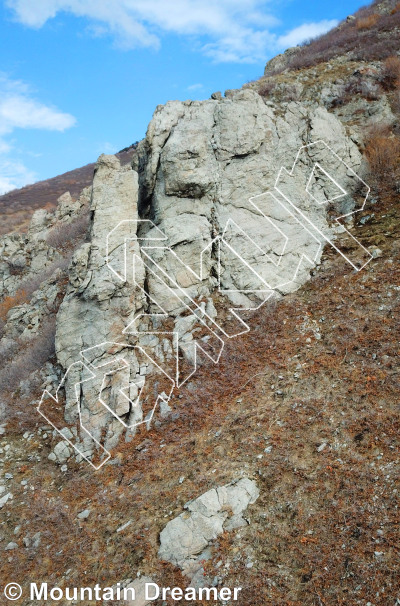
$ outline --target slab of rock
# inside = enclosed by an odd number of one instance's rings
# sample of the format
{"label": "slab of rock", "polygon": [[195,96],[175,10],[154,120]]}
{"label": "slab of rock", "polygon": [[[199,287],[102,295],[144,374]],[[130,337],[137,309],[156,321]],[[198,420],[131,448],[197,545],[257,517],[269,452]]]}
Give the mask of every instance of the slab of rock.
{"label": "slab of rock", "polygon": [[88,508],[77,514],[78,519],[83,520],[88,518],[91,512]]}
{"label": "slab of rock", "polygon": [[66,441],[61,441],[57,443],[52,452],[48,455],[48,459],[56,462],[61,465],[67,461],[71,455],[71,449]]}
{"label": "slab of rock", "polygon": [[247,478],[243,478],[230,484],[208,491],[185,505],[185,511],[167,524],[160,534],[160,548],[158,554],[160,558],[180,567],[187,576],[193,576],[198,570],[200,561],[204,559],[202,554],[209,544],[226,530],[231,530],[247,523],[242,515],[248,506],[256,501],[259,495],[259,491],[255,482]]}
{"label": "slab of rock", "polygon": [[12,498],[12,494],[11,493],[7,493],[2,497],[0,499],[0,510],[8,501],[8,500]]}

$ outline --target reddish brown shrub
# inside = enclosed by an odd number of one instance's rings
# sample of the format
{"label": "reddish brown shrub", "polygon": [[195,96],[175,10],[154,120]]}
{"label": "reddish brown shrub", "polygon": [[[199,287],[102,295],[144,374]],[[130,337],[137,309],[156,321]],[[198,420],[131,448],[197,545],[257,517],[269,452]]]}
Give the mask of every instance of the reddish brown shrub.
{"label": "reddish brown shrub", "polygon": [[376,24],[379,19],[379,15],[375,14],[372,14],[368,16],[357,20],[356,25],[357,29],[360,30],[369,29],[376,25]]}
{"label": "reddish brown shrub", "polygon": [[21,381],[28,378],[31,373],[41,368],[45,362],[53,356],[55,352],[55,313],[45,320],[40,328],[40,333],[34,341],[14,355],[12,361],[0,371],[0,392],[10,393],[16,389]]}
{"label": "reddish brown shrub", "polygon": [[260,96],[265,97],[269,97],[271,93],[272,93],[276,86],[276,83],[272,81],[268,81],[263,83],[258,92],[259,92]]}
{"label": "reddish brown shrub", "polygon": [[382,86],[387,90],[392,90],[400,86],[400,58],[396,56],[391,56],[386,59],[382,68],[379,79]]}
{"label": "reddish brown shrub", "polygon": [[6,296],[0,304],[0,320],[5,321],[8,313],[15,306],[23,304],[27,301],[28,297],[26,290],[20,288],[15,295],[11,296]]}
{"label": "reddish brown shrub", "polygon": [[368,161],[372,179],[379,188],[384,191],[393,190],[396,186],[400,171],[399,169],[400,163],[400,139],[393,135],[387,127],[375,127],[370,132],[366,140],[365,153]]}
{"label": "reddish brown shrub", "polygon": [[89,223],[89,212],[84,212],[75,220],[67,224],[61,224],[53,228],[46,239],[49,245],[58,250],[70,247],[75,244],[77,240],[84,239],[88,229]]}

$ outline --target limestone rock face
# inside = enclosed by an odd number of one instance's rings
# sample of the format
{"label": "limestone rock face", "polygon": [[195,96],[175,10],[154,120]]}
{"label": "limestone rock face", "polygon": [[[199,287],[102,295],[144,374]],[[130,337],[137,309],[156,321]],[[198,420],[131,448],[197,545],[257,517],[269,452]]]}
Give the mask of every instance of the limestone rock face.
{"label": "limestone rock face", "polygon": [[146,584],[153,582],[151,578],[144,576],[136,579],[125,587],[129,589],[133,589],[135,594],[135,599],[127,601],[127,606],[146,606],[150,604],[152,600],[146,600]]}
{"label": "limestone rock face", "polygon": [[[352,196],[361,159],[356,145],[347,138],[342,124],[324,108],[291,102],[278,111],[249,88],[205,101],[170,102],[156,109],[145,139],[139,144],[137,169],[121,167],[116,156],[101,156],[96,167],[92,190],[90,240],[76,251],[69,267],[69,286],[57,318],[56,350],[58,361],[67,373],[65,384],[65,419],[74,424],[79,414],[86,432],[79,437],[89,458],[100,443],[106,450],[115,446],[124,432],[129,440],[138,423],[150,422],[155,410],[164,409],[174,382],[179,386],[195,372],[200,350],[217,362],[225,340],[248,329],[235,310],[255,308],[271,297],[294,291],[307,280],[311,269],[318,263],[325,240],[335,239],[335,217],[352,212],[356,203]],[[59,207],[60,220],[70,214],[71,202],[66,195]],[[34,220],[40,233],[48,218],[40,216]]]}
{"label": "limestone rock face", "polygon": [[[89,348],[88,359],[93,366],[105,365],[110,373],[108,383],[103,385],[95,380],[81,383],[81,395],[77,403],[75,385],[89,376],[83,366],[73,366],[65,384],[67,397],[65,414],[68,421],[74,422],[77,418],[79,410],[86,428],[95,439],[100,439],[101,432],[106,430],[105,444],[107,449],[116,444],[125,427],[115,418],[130,412],[128,400],[119,393],[118,386],[123,387],[127,373],[116,364],[112,369],[109,365],[109,351],[107,342],[123,342],[122,332],[141,304],[140,296],[136,295],[132,280],[122,281],[112,272],[107,264],[107,245],[109,232],[125,220],[137,218],[137,201],[138,187],[137,174],[129,166],[121,167],[117,157],[102,155],[96,166],[92,189],[90,243],[86,243],[76,251],[70,265],[70,284],[57,316],[56,350],[58,360],[65,370],[82,359],[81,353]],[[123,255],[125,242],[123,238],[118,244],[112,243],[108,261]],[[98,402],[102,386],[107,394],[111,411]],[[136,239],[136,223],[132,223],[124,236]],[[139,371],[135,356],[129,351],[126,356]],[[94,445],[84,434],[82,439],[88,443],[84,449],[90,451]],[[131,252],[140,253],[137,241]],[[118,352],[122,357],[123,346]]]}
{"label": "limestone rock face", "polygon": [[[318,252],[311,236],[300,227],[288,204],[271,196],[259,197],[263,193],[274,190],[274,185],[282,166],[290,170],[299,148],[322,138],[348,165],[359,168],[361,160],[357,148],[346,136],[341,123],[323,108],[315,107],[307,110],[297,103],[288,104],[282,115],[266,104],[258,94],[250,90],[242,90],[225,99],[213,99],[202,102],[170,102],[165,106],[157,108],[145,140],[139,147],[139,178],[141,186],[141,212],[151,217],[167,238],[166,244],[174,251],[178,260],[165,255],[156,259],[168,273],[178,273],[179,259],[199,275],[201,270],[199,254],[217,234],[224,234],[224,245],[220,249],[221,267],[217,269],[215,255],[211,247],[202,254],[202,279],[181,271],[181,286],[190,289],[197,296],[209,297],[215,286],[214,276],[221,270],[222,288],[233,302],[250,304],[256,291],[279,290],[284,293],[295,289],[308,277],[308,270],[303,264],[294,278],[295,270],[305,250],[313,262],[318,262]],[[308,212],[312,221],[329,232],[325,207],[304,195],[312,165],[319,160],[323,165],[327,150],[316,147],[302,154],[303,171],[297,171],[290,181],[291,196]],[[346,168],[340,168],[332,154],[329,161],[335,175],[346,182]],[[281,253],[287,240],[282,266],[278,277],[274,261]],[[284,235],[278,225],[284,225]]]}

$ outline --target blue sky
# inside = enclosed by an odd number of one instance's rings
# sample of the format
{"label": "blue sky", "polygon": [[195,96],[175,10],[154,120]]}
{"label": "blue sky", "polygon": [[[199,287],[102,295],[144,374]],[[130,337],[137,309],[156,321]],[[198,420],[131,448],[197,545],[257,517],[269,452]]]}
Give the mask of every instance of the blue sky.
{"label": "blue sky", "polygon": [[266,60],[287,48],[325,31],[361,6],[358,0],[339,0],[330,4],[299,0],[0,0],[0,193],[39,180],[51,177],[93,161],[102,153],[113,153],[143,137],[155,107],[171,99],[206,99],[214,91],[240,87],[244,82],[261,77]]}

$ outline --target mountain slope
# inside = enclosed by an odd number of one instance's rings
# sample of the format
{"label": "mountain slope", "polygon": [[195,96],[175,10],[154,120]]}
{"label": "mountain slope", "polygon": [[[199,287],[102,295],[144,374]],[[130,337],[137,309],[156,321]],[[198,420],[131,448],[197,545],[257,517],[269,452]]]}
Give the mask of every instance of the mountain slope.
{"label": "mountain slope", "polygon": [[[14,190],[0,196],[0,212],[1,218],[0,235],[16,231],[25,230],[34,211],[40,208],[54,209],[58,198],[68,190],[73,198],[77,199],[84,188],[91,185],[95,163],[91,163],[85,166],[67,172],[61,175]],[[117,154],[123,164],[128,164],[131,160],[136,146],[131,147]]]}
{"label": "mountain slope", "polygon": [[[64,587],[124,584],[145,577],[169,587],[198,583],[243,588],[238,603],[244,606],[385,606],[398,602],[399,495],[399,360],[400,160],[398,55],[359,59],[342,46],[334,47],[336,33],[328,35],[329,60],[284,70],[230,92],[203,102],[172,102],[157,108],[145,139],[138,147],[137,171],[109,156],[99,158],[91,194],[86,191],[76,200],[64,195],[54,212],[35,212],[27,234],[0,237],[2,298],[0,305],[1,330],[0,461],[3,471],[0,496],[9,495],[3,505],[0,576],[8,582],[23,577],[24,604],[29,579]],[[197,572],[159,559],[160,532],[183,513],[187,502],[245,476],[256,483],[261,496],[247,508],[244,522],[210,539]],[[165,370],[174,360],[171,334],[183,332],[177,362],[184,373],[193,371],[193,343],[197,340],[210,357],[200,353],[197,371],[169,398],[160,373],[152,384],[145,352]],[[394,39],[398,28],[396,2],[375,3],[350,21],[357,48],[366,47],[370,39],[362,33],[380,23],[370,14],[381,13],[389,39]],[[77,403],[95,437],[112,455],[97,472],[72,449],[81,430],[73,414]],[[67,443],[35,409],[45,387],[52,395],[72,363],[76,366],[59,393],[58,423],[66,428]],[[149,411],[133,403],[144,376],[148,400],[164,393],[153,419],[127,431],[116,418],[135,422]],[[78,364],[81,349],[108,342],[106,349],[94,348],[86,362],[102,380],[101,363],[125,359],[122,368],[112,367],[100,387]],[[234,306],[251,329],[237,338],[224,337],[224,350],[215,364],[217,322],[230,336],[237,328]],[[140,271],[122,281],[106,264],[123,274],[126,249],[141,259]],[[279,264],[304,259],[308,259],[291,281],[279,280]],[[262,282],[270,280],[276,295],[250,314],[242,308],[260,302]],[[345,259],[358,260],[361,245],[369,250],[368,264],[359,272]],[[334,198],[329,172],[350,195]],[[85,442],[87,458],[95,462],[96,446]],[[121,238],[106,239],[122,218]],[[307,214],[313,219],[306,236],[300,219]],[[365,203],[365,185],[354,177],[355,170],[372,189]],[[314,144],[322,138],[347,166],[325,148]],[[159,229],[166,234],[170,251],[162,250]],[[322,251],[313,248],[319,234],[326,234]],[[201,277],[198,263],[200,251],[206,250]],[[108,406],[106,413],[96,400],[100,392]],[[287,212],[291,200],[303,214]],[[340,228],[334,218],[351,213]],[[271,225],[290,237],[285,244]],[[191,297],[189,305],[182,309],[183,292]],[[176,279],[171,289],[162,270]],[[154,604],[175,604],[170,597]]]}

